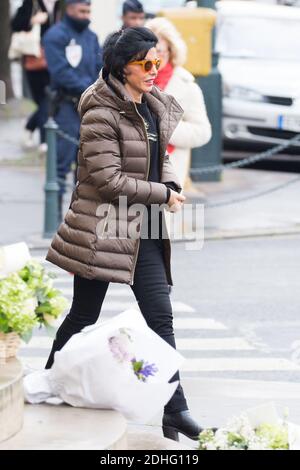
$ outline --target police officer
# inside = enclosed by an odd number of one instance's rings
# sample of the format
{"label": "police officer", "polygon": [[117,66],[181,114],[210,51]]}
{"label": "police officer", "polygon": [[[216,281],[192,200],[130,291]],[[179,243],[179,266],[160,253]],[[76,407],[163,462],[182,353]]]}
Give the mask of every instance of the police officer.
{"label": "police officer", "polygon": [[[51,80],[51,89],[55,91],[57,107],[55,114],[55,119],[60,129],[74,138],[79,139],[80,120],[77,108],[81,94],[97,79],[102,66],[102,51],[95,33],[89,29],[91,13],[91,0],[65,0],[66,10],[63,19],[47,31],[43,38],[43,43]],[[77,145],[58,136],[57,145],[57,172],[59,180],[59,220],[62,220],[62,211],[63,195],[65,191],[65,180],[72,167],[73,163],[77,161]]]}

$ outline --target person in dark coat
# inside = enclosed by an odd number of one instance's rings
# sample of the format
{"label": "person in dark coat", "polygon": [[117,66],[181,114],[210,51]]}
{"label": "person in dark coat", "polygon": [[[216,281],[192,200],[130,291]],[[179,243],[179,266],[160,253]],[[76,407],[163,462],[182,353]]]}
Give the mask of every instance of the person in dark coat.
{"label": "person in dark coat", "polygon": [[[102,51],[96,34],[90,30],[91,0],[66,0],[66,12],[62,20],[47,31],[43,38],[43,42],[51,80],[51,87],[58,95],[58,109],[55,115],[55,119],[60,129],[76,140],[79,136],[80,121],[77,109],[80,96],[98,77],[102,66]],[[65,178],[72,168],[72,164],[76,162],[78,148],[76,144],[58,136],[57,153],[57,170],[60,188],[59,195],[59,217],[61,221],[62,213],[63,195],[65,191]]]}
{"label": "person in dark coat", "polygon": [[[41,150],[45,150],[45,134],[44,125],[47,119],[47,109],[46,88],[49,84],[50,80],[47,65],[44,69],[38,70],[25,70],[26,77],[32,98],[37,105],[37,109],[29,118],[25,126],[24,147],[29,148],[34,147],[33,133],[36,129],[40,129]],[[60,19],[61,11],[61,2],[58,0],[24,0],[22,4],[18,9],[11,22],[11,27],[13,32],[30,31],[34,24],[41,24],[41,38],[52,25]]]}
{"label": "person in dark coat", "polygon": [[123,24],[122,29],[129,27],[140,27],[144,25],[145,19],[145,14],[144,9],[142,3],[137,0],[127,0],[123,3],[122,10],[122,18]]}

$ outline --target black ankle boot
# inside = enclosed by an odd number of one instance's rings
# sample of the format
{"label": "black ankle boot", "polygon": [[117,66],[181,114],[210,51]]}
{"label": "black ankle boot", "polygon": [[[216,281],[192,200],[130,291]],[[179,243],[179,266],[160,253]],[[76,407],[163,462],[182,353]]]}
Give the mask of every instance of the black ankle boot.
{"label": "black ankle boot", "polygon": [[[164,413],[163,417],[162,424],[163,433],[164,437],[177,441],[179,441],[178,432],[182,433],[187,437],[193,440],[198,440],[199,434],[203,429],[191,416],[189,410],[186,410],[173,413]],[[218,429],[216,428],[212,428],[214,432]]]}

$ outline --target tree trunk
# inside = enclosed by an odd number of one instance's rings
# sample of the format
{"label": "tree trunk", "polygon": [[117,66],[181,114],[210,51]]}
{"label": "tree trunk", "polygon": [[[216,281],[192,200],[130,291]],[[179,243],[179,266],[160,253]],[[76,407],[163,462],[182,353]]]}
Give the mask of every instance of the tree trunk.
{"label": "tree trunk", "polygon": [[6,93],[6,99],[13,97],[13,93],[12,86],[10,68],[10,62],[8,58],[8,52],[10,41],[11,34],[10,25],[10,0],[1,0],[0,3],[0,80],[5,83]]}

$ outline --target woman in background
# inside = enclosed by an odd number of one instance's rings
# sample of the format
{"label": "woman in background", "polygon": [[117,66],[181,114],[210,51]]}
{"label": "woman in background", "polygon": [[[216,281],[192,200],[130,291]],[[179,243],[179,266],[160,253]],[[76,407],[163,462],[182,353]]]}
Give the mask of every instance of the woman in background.
{"label": "woman in background", "polygon": [[193,75],[182,66],[186,62],[187,51],[187,47],[181,36],[173,24],[165,18],[155,18],[145,22],[145,27],[149,28],[158,38],[157,52],[161,60],[161,65],[155,83],[159,88],[169,94],[174,96],[183,109],[185,114],[172,135],[168,149],[175,172],[179,178],[182,188],[186,189],[190,186],[189,172],[191,160],[191,149],[205,145],[211,138],[212,132],[210,123],[207,115],[206,108],[201,88],[197,84]]}
{"label": "woman in background", "polygon": [[[40,152],[44,153],[46,150],[44,125],[47,119],[47,109],[46,88],[49,84],[49,74],[47,68],[46,62],[42,60],[34,65],[32,62],[30,68],[27,64],[25,55],[23,65],[32,97],[37,106],[36,110],[29,118],[26,124],[23,140],[23,144],[26,149],[35,147],[33,136],[34,130],[40,129]],[[24,0],[23,3],[16,13],[12,20],[11,25],[13,32],[30,31],[33,25],[37,24],[41,25],[41,38],[45,33],[54,23],[60,19],[60,0]]]}

